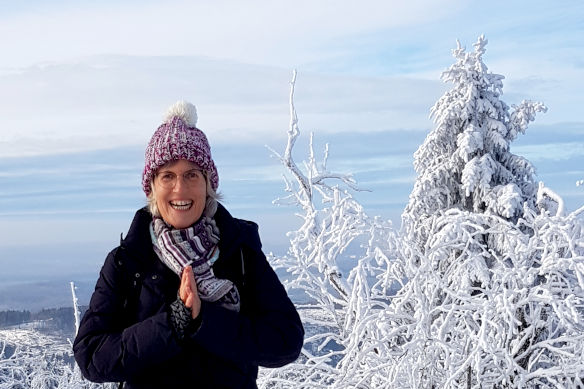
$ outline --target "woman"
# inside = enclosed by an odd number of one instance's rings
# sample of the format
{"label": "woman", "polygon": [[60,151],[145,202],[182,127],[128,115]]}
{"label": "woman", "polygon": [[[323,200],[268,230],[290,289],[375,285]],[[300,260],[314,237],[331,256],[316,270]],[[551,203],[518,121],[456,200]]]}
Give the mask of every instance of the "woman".
{"label": "woman", "polygon": [[278,367],[294,361],[298,357],[303,341],[304,331],[296,310],[262,252],[257,224],[234,218],[217,200],[218,175],[205,134],[196,127],[196,108],[190,103],[178,102],[169,109],[166,120],[155,132],[146,149],[142,184],[149,206],[138,211],[125,238],[107,257],[73,346],[76,361],[85,377],[94,382],[124,382],[124,388],[256,388],[258,366]]}

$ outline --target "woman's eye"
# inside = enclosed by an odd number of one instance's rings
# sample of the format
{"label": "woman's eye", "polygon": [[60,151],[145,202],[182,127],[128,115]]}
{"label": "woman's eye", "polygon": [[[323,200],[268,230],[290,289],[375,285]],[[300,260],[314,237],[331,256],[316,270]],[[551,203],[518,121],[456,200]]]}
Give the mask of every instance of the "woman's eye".
{"label": "woman's eye", "polygon": [[163,181],[168,182],[174,180],[174,174],[166,173],[164,174],[162,174],[160,178]]}
{"label": "woman's eye", "polygon": [[193,181],[198,179],[199,177],[199,172],[197,171],[190,171],[185,174],[185,178],[188,180]]}

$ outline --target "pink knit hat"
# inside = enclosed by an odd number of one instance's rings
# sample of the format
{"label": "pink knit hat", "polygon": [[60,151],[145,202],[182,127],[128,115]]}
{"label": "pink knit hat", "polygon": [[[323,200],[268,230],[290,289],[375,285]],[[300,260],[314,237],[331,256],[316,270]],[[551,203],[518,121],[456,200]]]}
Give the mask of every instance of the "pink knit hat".
{"label": "pink knit hat", "polygon": [[197,113],[194,105],[185,101],[179,101],[171,106],[167,112],[165,120],[154,133],[145,151],[145,165],[142,177],[142,183],[143,189],[147,196],[151,193],[151,182],[156,171],[167,162],[183,159],[194,163],[207,172],[212,188],[217,191],[218,183],[218,173],[211,155],[210,147],[206,136],[200,129],[196,128],[197,118]]}

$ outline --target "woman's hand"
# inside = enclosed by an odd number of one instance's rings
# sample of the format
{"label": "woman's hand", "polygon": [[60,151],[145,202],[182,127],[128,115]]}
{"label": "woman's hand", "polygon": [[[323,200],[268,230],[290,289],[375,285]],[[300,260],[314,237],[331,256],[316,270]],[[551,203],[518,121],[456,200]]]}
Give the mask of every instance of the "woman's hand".
{"label": "woman's hand", "polygon": [[196,282],[194,278],[194,274],[191,266],[187,266],[182,272],[181,283],[179,289],[179,295],[186,307],[191,309],[193,319],[197,318],[200,312],[201,306],[201,301],[199,297]]}

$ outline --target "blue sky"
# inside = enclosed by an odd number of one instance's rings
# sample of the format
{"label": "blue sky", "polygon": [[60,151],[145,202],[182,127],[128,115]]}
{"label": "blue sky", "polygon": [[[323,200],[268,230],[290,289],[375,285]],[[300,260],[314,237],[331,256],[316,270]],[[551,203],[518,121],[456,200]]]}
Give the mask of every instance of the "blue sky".
{"label": "blue sky", "polygon": [[451,52],[458,38],[469,50],[481,33],[489,40],[484,60],[491,71],[505,75],[503,100],[510,105],[529,99],[544,101],[548,108],[513,145],[511,150],[532,160],[545,184],[562,195],[571,211],[584,204],[584,187],[575,187],[576,180],[584,178],[584,122],[579,114],[584,103],[584,4],[580,1],[381,1],[168,1],[106,1],[0,2],[0,141],[0,290],[0,308],[15,304],[2,289],[25,283],[61,283],[73,279],[91,286],[104,258],[126,230],[136,209],[145,204],[140,184],[144,148],[168,106],[180,98],[197,104],[200,125],[211,141],[226,205],[235,215],[259,222],[266,251],[284,252],[287,240],[284,232],[296,228],[295,209],[273,206],[271,200],[283,194],[282,168],[264,145],[283,151],[288,123],[288,92],[292,69],[298,69],[296,101],[302,135],[296,150],[297,161],[305,159],[309,132],[314,131],[317,150],[330,143],[330,169],[354,174],[362,186],[372,191],[356,194],[369,213],[392,219],[397,226],[415,178],[411,156],[432,127],[428,110],[449,86],[440,82],[440,73],[452,64]]}

